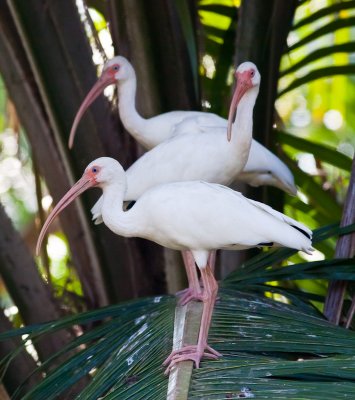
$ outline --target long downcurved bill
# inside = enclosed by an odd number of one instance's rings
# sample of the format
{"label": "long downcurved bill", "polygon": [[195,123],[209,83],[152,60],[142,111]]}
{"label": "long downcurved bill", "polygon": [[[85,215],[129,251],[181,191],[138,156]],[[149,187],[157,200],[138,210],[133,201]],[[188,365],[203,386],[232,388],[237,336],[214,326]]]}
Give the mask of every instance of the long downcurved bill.
{"label": "long downcurved bill", "polygon": [[37,241],[36,250],[36,255],[39,255],[40,250],[43,239],[50,225],[57,215],[66,207],[73,201],[82,193],[88,189],[96,185],[95,180],[84,174],[82,178],[65,194],[55,207],[47,218],[42,228],[39,236]]}
{"label": "long downcurved bill", "polygon": [[87,109],[103,91],[107,86],[116,82],[112,74],[105,73],[105,70],[99,79],[89,92],[84,100],[81,105],[76,115],[70,132],[68,144],[69,149],[71,149],[73,145],[75,135],[77,127],[83,115]]}
{"label": "long downcurved bill", "polygon": [[235,122],[236,111],[239,103],[241,99],[247,91],[251,88],[251,84],[250,79],[245,79],[243,75],[243,73],[236,73],[237,81],[237,85],[234,93],[232,99],[229,111],[228,119],[227,136],[228,141],[232,140],[231,139],[232,133],[232,126],[233,122]]}

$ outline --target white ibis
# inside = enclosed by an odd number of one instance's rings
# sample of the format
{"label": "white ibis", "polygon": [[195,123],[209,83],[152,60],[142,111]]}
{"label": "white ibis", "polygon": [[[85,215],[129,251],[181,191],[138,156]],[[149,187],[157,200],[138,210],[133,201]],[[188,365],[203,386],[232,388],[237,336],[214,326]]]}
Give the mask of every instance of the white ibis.
{"label": "white ibis", "polygon": [[[85,111],[90,105],[102,92],[107,85],[117,84],[118,88],[119,100],[118,104],[120,117],[126,129],[144,148],[149,150],[168,139],[183,132],[195,133],[205,131],[207,124],[213,129],[227,126],[226,120],[214,114],[194,111],[174,111],[166,113],[147,119],[140,116],[135,107],[136,87],[136,75],[133,67],[125,57],[116,56],[105,64],[102,74],[83,102],[75,118],[69,137],[69,147],[72,147],[77,126]],[[236,178],[254,186],[265,185],[270,185],[278,187],[287,192],[294,195],[297,191],[292,174],[285,164],[262,145],[253,140],[251,146],[249,158],[243,170],[235,174]],[[180,128],[180,124],[188,119],[191,123],[188,130]],[[204,126],[202,130],[199,129],[200,118]],[[192,122],[191,118],[198,118]]]}
{"label": "white ibis", "polygon": [[[209,129],[203,134],[199,132],[187,133],[181,133],[163,142],[146,153],[135,162],[126,172],[128,185],[124,200],[129,201],[138,199],[146,190],[158,184],[173,182],[196,180],[202,180],[215,183],[228,184],[232,182],[237,174],[242,170],[247,160],[252,139],[253,109],[259,90],[260,75],[255,65],[249,62],[245,62],[238,67],[235,74],[237,78],[237,84],[232,100],[229,115],[232,122],[235,114],[235,122],[228,124],[227,134],[230,141],[226,140],[225,135],[226,129],[219,130]],[[181,296],[181,305],[191,300],[201,298],[201,292],[196,274],[196,269],[191,255],[184,253],[183,257],[189,283],[189,289]],[[100,199],[91,210],[95,218],[100,221],[101,205]],[[211,264],[213,269],[214,258],[211,254]]]}
{"label": "white ibis", "polygon": [[216,249],[245,249],[257,246],[283,246],[311,253],[311,232],[307,227],[261,203],[249,200],[241,194],[221,185],[194,181],[180,182],[158,185],[144,192],[127,212],[122,209],[127,187],[126,175],[120,164],[112,158],[102,157],[89,164],[82,177],[62,198],[48,217],[39,236],[36,250],[38,255],[44,235],[54,218],[80,194],[92,187],[100,187],[103,192],[101,212],[104,223],[115,233],[127,237],[139,237],[148,239],[168,248],[179,250],[190,250],[194,260],[200,270],[204,288],[201,298],[203,302],[203,311],[197,345],[188,345],[172,353],[166,360],[167,372],[178,362],[191,359],[198,369],[202,357],[217,358],[221,355],[209,346],[207,342],[209,328],[218,289],[218,285],[208,264],[209,252]]}
{"label": "white ibis", "polygon": [[[235,178],[238,182],[244,182],[255,187],[267,185],[276,187],[292,195],[297,193],[293,175],[286,165],[274,154],[255,140],[252,140],[248,159],[246,164],[242,171],[237,174]],[[228,121],[214,114],[206,113],[200,113],[200,115],[186,118],[174,128],[174,136],[191,132],[198,132],[202,134],[212,130],[216,133],[225,134]]]}

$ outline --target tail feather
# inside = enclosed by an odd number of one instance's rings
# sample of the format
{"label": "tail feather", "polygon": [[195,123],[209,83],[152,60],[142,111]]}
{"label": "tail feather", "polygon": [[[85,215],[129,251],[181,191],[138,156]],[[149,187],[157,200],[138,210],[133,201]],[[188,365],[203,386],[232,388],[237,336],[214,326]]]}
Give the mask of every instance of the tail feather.
{"label": "tail feather", "polygon": [[316,250],[311,246],[307,248],[303,248],[302,251],[304,251],[306,254],[311,255],[312,255],[314,250]]}

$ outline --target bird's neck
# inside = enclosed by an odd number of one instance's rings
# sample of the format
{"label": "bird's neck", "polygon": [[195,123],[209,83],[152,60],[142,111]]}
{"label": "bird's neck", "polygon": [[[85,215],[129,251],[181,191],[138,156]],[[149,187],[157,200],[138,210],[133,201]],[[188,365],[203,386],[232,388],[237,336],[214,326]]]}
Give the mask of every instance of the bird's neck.
{"label": "bird's neck", "polygon": [[259,89],[258,87],[254,87],[247,92],[242,98],[238,106],[235,120],[232,127],[232,138],[231,140],[234,145],[240,159],[245,165],[247,161],[252,141],[253,125],[253,111],[255,103],[258,93]]}
{"label": "bird's neck", "polygon": [[132,237],[137,235],[136,229],[136,225],[131,217],[132,213],[123,211],[123,206],[124,196],[126,189],[126,179],[125,181],[113,183],[107,186],[103,187],[103,192],[102,215],[103,221],[108,228],[117,234],[126,237]]}
{"label": "bird's neck", "polygon": [[142,138],[142,132],[144,131],[145,119],[137,112],[135,103],[136,95],[136,77],[134,76],[130,79],[118,82],[118,106],[120,118],[126,130],[140,143],[145,138]]}

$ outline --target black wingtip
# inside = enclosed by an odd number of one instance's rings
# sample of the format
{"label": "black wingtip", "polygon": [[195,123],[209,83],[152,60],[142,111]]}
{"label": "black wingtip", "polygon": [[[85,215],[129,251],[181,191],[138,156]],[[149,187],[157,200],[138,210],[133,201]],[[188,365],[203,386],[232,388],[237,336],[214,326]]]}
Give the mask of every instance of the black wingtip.
{"label": "black wingtip", "polygon": [[137,201],[132,201],[127,205],[126,210],[130,210],[134,205],[136,202]]}
{"label": "black wingtip", "polygon": [[294,225],[290,225],[294,228],[300,232],[309,239],[311,239],[311,235],[310,234],[299,227]]}

